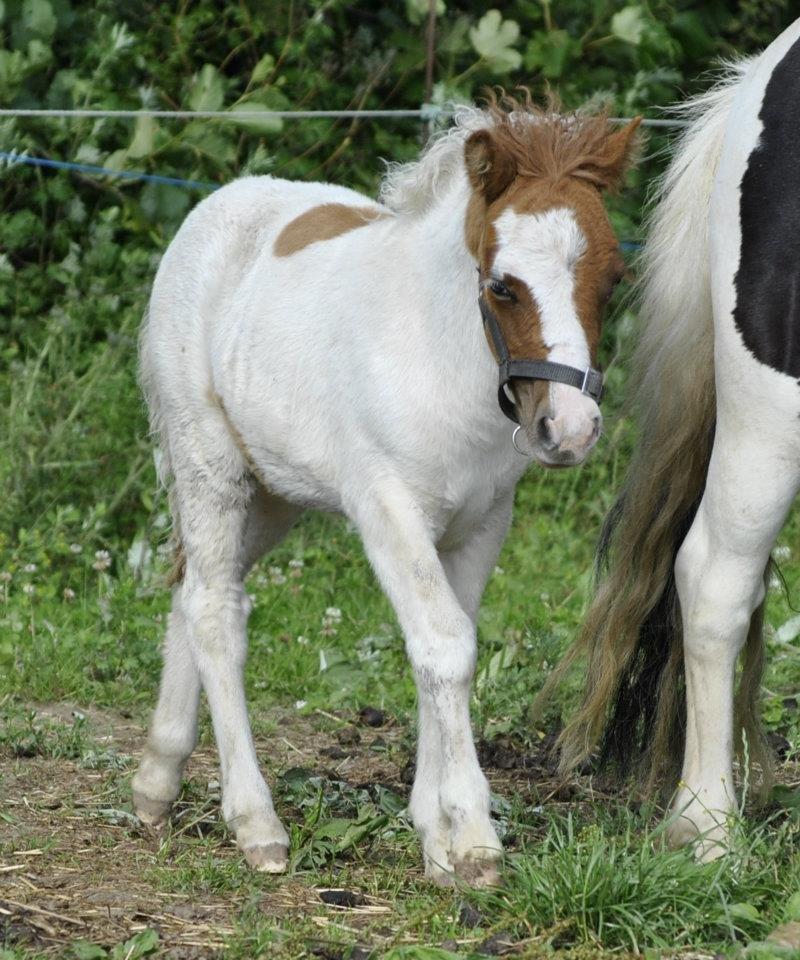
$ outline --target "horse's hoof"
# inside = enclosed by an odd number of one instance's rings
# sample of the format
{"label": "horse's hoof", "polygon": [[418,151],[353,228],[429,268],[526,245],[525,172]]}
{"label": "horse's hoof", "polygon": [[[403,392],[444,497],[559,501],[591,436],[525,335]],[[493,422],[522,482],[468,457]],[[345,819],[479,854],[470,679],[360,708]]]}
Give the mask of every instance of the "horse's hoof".
{"label": "horse's hoof", "polygon": [[721,812],[715,815],[704,808],[696,810],[687,808],[681,810],[681,815],[670,824],[667,830],[667,841],[672,848],[691,847],[695,858],[700,864],[714,861],[729,852],[730,844],[730,831],[723,818],[725,814]]}
{"label": "horse's hoof", "polygon": [[456,862],[454,866],[456,875],[460,881],[471,887],[485,887],[498,885],[500,881],[499,865],[497,859],[488,859],[480,860],[468,858]]}
{"label": "horse's hoof", "polygon": [[284,873],[288,865],[289,850],[286,845],[279,843],[269,843],[245,848],[243,852],[245,859],[249,866],[260,872],[271,873]]}
{"label": "horse's hoof", "polygon": [[710,863],[728,854],[730,850],[727,837],[723,840],[716,840],[708,838],[699,838],[694,845],[693,850],[694,856],[696,861],[701,864]]}
{"label": "horse's hoof", "polygon": [[456,876],[454,872],[443,868],[437,865],[427,864],[425,871],[425,877],[427,881],[438,887],[444,888],[453,887],[456,881]]}
{"label": "horse's hoof", "polygon": [[171,801],[154,800],[137,791],[133,791],[133,804],[135,813],[143,825],[156,832],[162,831],[166,826],[169,820],[172,805]]}

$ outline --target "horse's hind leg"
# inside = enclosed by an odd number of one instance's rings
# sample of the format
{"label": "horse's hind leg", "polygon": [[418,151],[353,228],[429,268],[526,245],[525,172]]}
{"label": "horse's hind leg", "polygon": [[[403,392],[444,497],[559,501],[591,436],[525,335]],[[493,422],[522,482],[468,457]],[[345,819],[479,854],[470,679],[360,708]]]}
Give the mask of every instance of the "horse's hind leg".
{"label": "horse's hind leg", "polygon": [[705,492],[692,526],[677,556],[676,578],[683,620],[687,710],[686,743],[681,785],[674,803],[670,838],[674,844],[697,841],[698,857],[711,860],[727,849],[728,820],[737,805],[732,775],[734,727],[733,695],[736,661],[746,639],[752,615],[764,597],[763,573],[772,547],[796,492],[800,478],[800,461],[797,448],[797,410],[789,418],[776,402],[770,410],[769,393],[747,403],[742,397],[743,381],[737,380],[733,391],[722,387],[718,402],[719,417]]}

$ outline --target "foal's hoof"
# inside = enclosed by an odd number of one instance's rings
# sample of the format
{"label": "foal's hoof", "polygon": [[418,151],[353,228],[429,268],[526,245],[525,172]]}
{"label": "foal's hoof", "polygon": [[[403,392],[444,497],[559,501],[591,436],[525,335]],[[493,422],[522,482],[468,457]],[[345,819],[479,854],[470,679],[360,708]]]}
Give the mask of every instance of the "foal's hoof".
{"label": "foal's hoof", "polygon": [[269,843],[245,848],[243,853],[248,865],[259,872],[272,873],[284,873],[288,864],[289,850],[286,845],[279,843]]}
{"label": "foal's hoof", "polygon": [[464,860],[458,861],[454,864],[456,875],[460,881],[472,887],[485,887],[498,885],[500,881],[499,862],[495,859],[477,859],[465,858]]}
{"label": "foal's hoof", "polygon": [[451,887],[459,883],[475,888],[499,885],[500,877],[498,862],[494,860],[482,860],[466,859],[456,862],[453,869],[447,869],[428,863],[426,867],[426,877],[428,881],[439,887]]}
{"label": "foal's hoof", "polygon": [[452,869],[448,869],[438,865],[430,863],[426,863],[425,876],[428,881],[436,886],[444,888],[455,886],[456,876]]}
{"label": "foal's hoof", "polygon": [[133,802],[135,814],[143,824],[156,832],[162,831],[166,826],[169,820],[172,802],[168,801],[154,800],[135,790],[133,794]]}

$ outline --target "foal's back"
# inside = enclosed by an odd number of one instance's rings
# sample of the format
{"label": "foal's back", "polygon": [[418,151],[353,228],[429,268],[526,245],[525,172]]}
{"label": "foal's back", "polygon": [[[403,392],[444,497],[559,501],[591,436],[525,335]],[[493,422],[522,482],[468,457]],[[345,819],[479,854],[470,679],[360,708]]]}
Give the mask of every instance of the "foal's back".
{"label": "foal's back", "polygon": [[332,204],[354,207],[373,207],[379,212],[382,208],[359,193],[337,185],[288,181],[266,176],[242,178],[222,188],[200,203],[187,217],[165,253],[155,279],[150,306],[148,337],[188,332],[182,324],[190,324],[194,334],[219,318],[222,311],[234,302],[241,285],[273,255],[276,241],[287,225],[315,207]]}

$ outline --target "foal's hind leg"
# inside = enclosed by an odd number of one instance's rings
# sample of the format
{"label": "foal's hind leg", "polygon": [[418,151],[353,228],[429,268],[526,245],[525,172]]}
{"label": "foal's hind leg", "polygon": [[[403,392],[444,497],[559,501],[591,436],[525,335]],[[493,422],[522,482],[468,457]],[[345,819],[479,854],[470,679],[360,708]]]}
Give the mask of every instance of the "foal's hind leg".
{"label": "foal's hind leg", "polygon": [[[175,493],[186,557],[185,582],[175,592],[161,693],[147,749],[134,782],[137,811],[152,822],[154,813],[164,817],[179,788],[182,769],[194,743],[197,702],[197,677],[201,679],[209,701],[221,763],[223,787],[223,813],[250,865],[272,872],[285,868],[289,840],[273,809],[270,793],[258,769],[245,703],[242,677],[246,650],[245,626],[249,605],[241,580],[254,559],[283,536],[297,515],[296,509],[254,487],[235,450],[226,450],[227,456],[216,456],[213,469],[206,464],[185,463],[176,469]],[[176,649],[176,639],[181,641],[181,670],[171,670],[170,653]],[[169,751],[169,731],[182,733],[180,749]],[[172,628],[179,623],[180,634]]]}
{"label": "foal's hind leg", "polygon": [[729,817],[737,805],[732,773],[734,729],[733,702],[735,664],[747,634],[752,615],[764,597],[763,574],[771,550],[798,487],[800,475],[797,445],[797,412],[788,420],[776,406],[770,410],[765,398],[750,397],[750,405],[741,400],[742,381],[735,382],[737,396],[728,397],[724,387],[719,398],[719,418],[705,492],[696,517],[677,557],[676,577],[683,618],[687,709],[686,745],[681,785],[673,805],[674,820],[669,833],[674,844],[696,841],[699,859],[712,859],[726,851]]}
{"label": "foal's hind leg", "polygon": [[[133,782],[134,808],[141,821],[159,829],[167,822],[172,804],[179,794],[183,771],[196,743],[200,680],[189,640],[181,593],[182,582],[175,587],[163,648],[163,664],[158,701],[152,717],[147,743]],[[247,508],[242,549],[243,575],[256,560],[280,541],[292,525],[298,514],[297,509],[267,493],[259,486]]]}
{"label": "foal's hind leg", "polygon": [[179,794],[184,767],[196,744],[197,722],[200,688],[200,678],[191,652],[181,600],[178,595],[182,588],[179,584],[175,589],[163,647],[163,663],[158,702],[152,718],[147,742],[138,768],[133,780],[133,799],[135,812],[143,822],[158,829],[166,823],[173,802]]}

